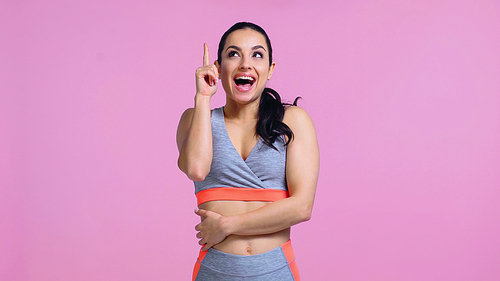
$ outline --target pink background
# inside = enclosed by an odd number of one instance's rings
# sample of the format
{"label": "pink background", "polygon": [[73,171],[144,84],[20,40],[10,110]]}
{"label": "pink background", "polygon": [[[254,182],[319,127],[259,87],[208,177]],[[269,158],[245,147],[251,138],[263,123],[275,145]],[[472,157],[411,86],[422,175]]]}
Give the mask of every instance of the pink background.
{"label": "pink background", "polygon": [[[193,184],[176,167],[175,131],[182,111],[193,105],[195,69],[202,64],[203,42],[209,43],[212,62],[215,58],[218,39],[236,21],[249,20],[266,28],[274,45],[277,67],[270,84],[288,101],[299,95],[305,98],[299,103],[315,120],[321,152],[321,169],[312,221],[293,227],[292,239],[303,280],[500,280],[500,1],[269,1],[0,1],[0,6],[0,280],[189,280],[198,250],[194,227],[197,222]],[[213,98],[213,107],[223,106],[224,94],[222,90]]]}

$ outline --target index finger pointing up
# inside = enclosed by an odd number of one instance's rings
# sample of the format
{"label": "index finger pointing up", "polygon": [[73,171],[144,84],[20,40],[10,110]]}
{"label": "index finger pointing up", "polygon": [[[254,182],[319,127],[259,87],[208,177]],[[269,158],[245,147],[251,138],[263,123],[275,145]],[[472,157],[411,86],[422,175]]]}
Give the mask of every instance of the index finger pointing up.
{"label": "index finger pointing up", "polygon": [[203,66],[208,66],[210,64],[209,61],[209,51],[208,46],[205,42],[204,44],[204,51],[203,62]]}

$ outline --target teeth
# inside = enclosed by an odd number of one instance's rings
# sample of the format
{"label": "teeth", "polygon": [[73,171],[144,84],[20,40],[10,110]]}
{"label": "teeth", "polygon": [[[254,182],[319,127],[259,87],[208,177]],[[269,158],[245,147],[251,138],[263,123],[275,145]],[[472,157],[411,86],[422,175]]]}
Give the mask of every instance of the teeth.
{"label": "teeth", "polygon": [[253,81],[254,79],[251,77],[245,76],[241,76],[236,78],[237,79],[241,79]]}

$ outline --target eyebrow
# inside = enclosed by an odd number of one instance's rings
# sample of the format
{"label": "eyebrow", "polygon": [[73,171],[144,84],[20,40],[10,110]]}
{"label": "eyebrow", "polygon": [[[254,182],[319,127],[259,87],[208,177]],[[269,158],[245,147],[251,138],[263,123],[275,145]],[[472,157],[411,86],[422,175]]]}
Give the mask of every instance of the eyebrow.
{"label": "eyebrow", "polygon": [[[235,49],[239,51],[241,51],[241,48],[237,46],[233,45],[231,45],[227,47],[226,51],[231,48]],[[252,50],[260,49],[261,48],[265,50],[263,51],[268,51],[261,45],[257,45],[253,47],[252,46]]]}

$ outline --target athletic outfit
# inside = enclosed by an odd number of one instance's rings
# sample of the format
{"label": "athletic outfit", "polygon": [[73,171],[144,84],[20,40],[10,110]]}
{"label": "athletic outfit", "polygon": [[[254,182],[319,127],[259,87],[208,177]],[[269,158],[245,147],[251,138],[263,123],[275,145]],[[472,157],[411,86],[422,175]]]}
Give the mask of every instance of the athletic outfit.
{"label": "athletic outfit", "polygon": [[[209,201],[222,200],[251,201],[261,201],[274,202],[288,197],[285,171],[286,163],[286,153],[285,138],[281,135],[274,143],[275,150],[267,145],[260,139],[250,153],[246,160],[243,160],[231,142],[225,126],[223,107],[213,110],[211,120],[213,147],[213,154],[210,172],[203,181],[194,181],[198,205]],[[247,281],[254,280],[300,280],[290,240],[282,245],[265,253],[247,256],[237,255],[222,252],[212,248],[207,251],[201,251],[194,268],[193,281],[231,280],[243,280]]]}

